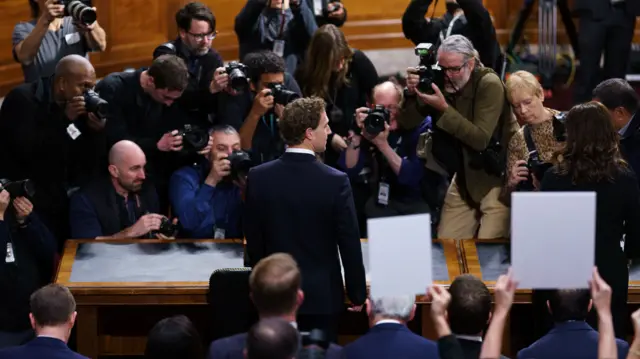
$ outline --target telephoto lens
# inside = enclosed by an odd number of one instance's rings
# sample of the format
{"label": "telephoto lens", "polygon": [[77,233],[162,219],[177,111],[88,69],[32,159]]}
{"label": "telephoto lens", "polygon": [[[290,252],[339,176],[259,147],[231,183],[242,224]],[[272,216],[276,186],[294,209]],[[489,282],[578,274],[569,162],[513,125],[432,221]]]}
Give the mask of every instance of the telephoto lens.
{"label": "telephoto lens", "polygon": [[385,107],[380,105],[376,105],[374,109],[370,109],[368,114],[364,121],[364,126],[366,133],[374,137],[385,130],[385,124],[388,124],[390,120],[390,116],[389,112]]}
{"label": "telephoto lens", "polygon": [[79,0],[67,0],[62,2],[65,6],[65,15],[70,16],[76,21],[80,22],[86,25],[90,25],[94,23],[97,19],[97,14],[95,10],[89,4],[85,4],[85,1]]}

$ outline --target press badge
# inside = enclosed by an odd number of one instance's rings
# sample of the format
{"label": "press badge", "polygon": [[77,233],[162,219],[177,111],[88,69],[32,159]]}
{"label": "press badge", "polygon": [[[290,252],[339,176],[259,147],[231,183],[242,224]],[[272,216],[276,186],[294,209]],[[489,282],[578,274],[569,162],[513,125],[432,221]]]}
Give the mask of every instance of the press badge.
{"label": "press badge", "polygon": [[379,184],[378,199],[378,203],[384,205],[388,205],[389,197],[390,185],[384,182],[380,182]]}
{"label": "press badge", "polygon": [[214,239],[225,239],[225,230],[224,228],[214,227]]}
{"label": "press badge", "polygon": [[7,243],[5,261],[5,263],[13,263],[15,262],[15,258],[13,250],[12,243]]}
{"label": "press badge", "polygon": [[285,44],[284,40],[276,40],[274,41],[273,52],[276,54],[281,57],[283,57],[284,53]]}
{"label": "press badge", "polygon": [[71,138],[73,140],[77,139],[81,134],[81,133],[78,129],[74,124],[70,124],[66,129],[68,134]]}
{"label": "press badge", "polygon": [[68,45],[72,45],[77,43],[80,42],[81,38],[79,33],[77,32],[76,32],[69,34],[65,35],[65,40]]}

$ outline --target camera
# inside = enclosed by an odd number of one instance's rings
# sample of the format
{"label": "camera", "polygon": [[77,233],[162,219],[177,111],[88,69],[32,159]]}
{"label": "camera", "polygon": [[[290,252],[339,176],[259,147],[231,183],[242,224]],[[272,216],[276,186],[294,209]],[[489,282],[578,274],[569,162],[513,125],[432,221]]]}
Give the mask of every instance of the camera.
{"label": "camera", "polygon": [[99,97],[98,93],[92,90],[88,90],[83,93],[84,98],[86,111],[95,115],[100,119],[104,119],[107,117],[108,105],[107,101]]}
{"label": "camera", "polygon": [[0,179],[0,190],[5,190],[9,193],[11,198],[24,197],[33,198],[35,194],[35,189],[34,185],[32,181],[28,179],[16,181],[12,181],[7,179]]}
{"label": "camera", "polygon": [[341,9],[342,5],[340,4],[335,4],[329,3],[326,8],[323,9],[323,16],[325,16],[325,17],[332,13],[333,13]]}
{"label": "camera", "polygon": [[230,87],[234,90],[240,92],[244,92],[248,88],[249,84],[249,80],[246,75],[247,73],[248,67],[241,63],[233,61],[227,64],[224,71],[228,74]]}
{"label": "camera", "polygon": [[166,217],[163,217],[161,224],[159,228],[156,233],[161,234],[166,237],[170,238],[175,237],[178,231],[178,227],[177,225],[172,223],[171,220]]}
{"label": "camera", "polygon": [[58,3],[65,6],[65,16],[71,16],[75,21],[80,22],[86,25],[90,25],[94,23],[97,19],[97,13],[92,7],[91,1],[85,0],[60,0]]}
{"label": "camera", "polygon": [[197,152],[201,151],[207,147],[209,140],[209,133],[205,130],[193,125],[185,124],[176,136],[182,136],[183,140],[183,147],[185,151],[192,152]]}
{"label": "camera", "polygon": [[444,73],[438,65],[436,59],[436,48],[430,43],[420,43],[414,48],[415,55],[419,57],[420,61],[416,71],[419,76],[419,82],[416,89],[422,93],[431,94],[435,93],[431,84],[435,84],[439,87],[443,87],[444,83]]}
{"label": "camera", "polygon": [[548,169],[552,167],[552,164],[547,162],[543,162],[540,158],[536,149],[529,153],[529,158],[526,165],[522,165],[528,169],[529,173],[527,180],[519,183],[517,187],[517,191],[534,191],[535,187],[533,184],[533,175],[538,181],[542,182],[545,173]]}
{"label": "camera", "polygon": [[291,102],[301,97],[296,93],[285,88],[282,84],[275,83],[271,83],[266,85],[270,89],[270,93],[274,98],[274,102],[281,105],[285,106]]}
{"label": "camera", "polygon": [[367,133],[372,136],[376,136],[385,130],[385,122],[387,125],[390,121],[390,113],[384,106],[380,105],[375,105],[374,109],[369,109],[368,114],[364,121],[364,128]]}
{"label": "camera", "polygon": [[252,166],[252,161],[250,156],[247,152],[240,150],[234,150],[228,157],[230,164],[231,172],[229,176],[231,180],[235,180],[243,178],[247,175],[249,171]]}
{"label": "camera", "polygon": [[295,357],[298,359],[322,359],[326,357],[326,352],[330,344],[326,337],[325,333],[319,329],[314,329],[309,333],[301,333],[302,343],[302,347],[297,356]]}

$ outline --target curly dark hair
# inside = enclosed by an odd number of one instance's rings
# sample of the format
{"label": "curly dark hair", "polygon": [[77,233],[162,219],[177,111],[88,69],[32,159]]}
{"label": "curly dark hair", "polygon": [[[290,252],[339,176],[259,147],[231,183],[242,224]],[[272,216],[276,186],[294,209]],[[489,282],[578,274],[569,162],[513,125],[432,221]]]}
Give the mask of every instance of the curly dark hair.
{"label": "curly dark hair", "polygon": [[573,107],[568,113],[565,124],[567,136],[566,141],[556,155],[556,168],[559,174],[571,176],[573,184],[606,181],[612,182],[616,176],[629,167],[622,158],[619,148],[619,135],[615,130],[613,126],[610,113],[605,106],[598,102],[588,102]]}
{"label": "curly dark hair", "polygon": [[304,141],[307,129],[315,129],[319,126],[322,116],[325,111],[325,101],[317,97],[309,97],[307,98],[300,98],[288,104],[284,109],[282,118],[278,122],[282,139],[289,146],[299,145]]}

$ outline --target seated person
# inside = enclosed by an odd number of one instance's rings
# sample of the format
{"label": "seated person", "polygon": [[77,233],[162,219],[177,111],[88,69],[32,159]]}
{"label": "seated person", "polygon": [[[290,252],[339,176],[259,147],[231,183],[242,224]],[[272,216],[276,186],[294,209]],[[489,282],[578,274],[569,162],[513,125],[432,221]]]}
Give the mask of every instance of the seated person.
{"label": "seated person", "polygon": [[[519,351],[517,355],[517,359],[531,359],[535,358],[556,359],[598,359],[599,333],[585,322],[593,304],[588,290],[554,290],[549,296],[548,309],[555,321],[555,326],[551,331],[528,347]],[[625,341],[616,338],[616,343],[618,350],[618,358],[626,358],[629,346]]]}
{"label": "seated person", "polygon": [[167,358],[184,359],[201,359],[205,356],[201,338],[197,330],[191,321],[184,314],[171,317],[165,318],[156,323],[150,331],[148,337],[145,349],[144,359],[163,359]]}
{"label": "seated person", "polygon": [[438,346],[432,341],[417,335],[407,328],[407,323],[413,319],[416,308],[414,295],[407,296],[372,298],[368,300],[366,306],[371,328],[366,334],[343,348],[343,357],[351,359],[390,359],[401,358],[405,359],[438,358]]}
{"label": "seated person", "polygon": [[296,359],[300,347],[300,341],[298,332],[292,325],[282,318],[267,318],[261,320],[252,327],[248,333],[246,342],[245,359]]}
{"label": "seated person", "polygon": [[240,223],[242,198],[240,185],[243,180],[234,181],[231,175],[231,169],[228,157],[232,152],[240,150],[240,139],[236,130],[230,126],[220,126],[213,129],[211,133],[213,144],[208,158],[195,165],[182,168],[172,174],[170,182],[170,199],[173,214],[177,216],[181,224],[181,237],[193,239],[206,238],[242,238],[242,231]]}
{"label": "seated person", "polygon": [[[299,267],[291,255],[283,253],[276,253],[262,259],[253,267],[249,282],[251,293],[251,298],[257,309],[260,319],[273,318],[280,318],[289,322],[293,327],[297,328],[296,316],[298,310],[304,299],[304,294],[301,288],[301,275]],[[243,333],[216,340],[211,344],[207,359],[214,359],[223,358],[230,359],[243,359],[243,352],[247,338],[247,333]],[[326,359],[340,359],[341,347],[331,343],[326,354]]]}
{"label": "seated person", "polygon": [[[479,279],[469,274],[465,274],[455,278],[450,287],[449,291],[451,298],[449,306],[447,310],[448,320],[451,330],[456,337],[464,354],[464,359],[479,359],[483,343],[483,332],[491,319],[492,298],[487,286]],[[502,359],[507,357],[501,356]]]}
{"label": "seated person", "polygon": [[146,162],[145,154],[139,146],[133,142],[124,140],[114,144],[109,153],[109,177],[97,179],[72,196],[70,205],[71,231],[72,239],[116,239],[149,237],[165,239],[164,235],[152,233],[159,229],[164,216],[157,214],[159,210],[158,199],[154,186],[146,180],[145,166]]}
{"label": "seated person", "polygon": [[73,327],[77,316],[75,299],[68,288],[55,284],[50,284],[35,291],[30,298],[30,312],[28,317],[37,337],[24,345],[10,348],[0,351],[0,358],[7,359],[48,358],[83,359],[87,358],[72,351],[67,345]]}
{"label": "seated person", "polygon": [[[384,82],[374,88],[372,96],[374,105],[381,106],[388,112],[388,119],[379,130],[379,133],[372,134],[373,129],[368,124],[366,119],[370,110],[366,108],[356,109],[356,121],[362,135],[352,135],[350,144],[341,156],[339,164],[351,176],[358,176],[364,168],[369,167],[370,180],[375,186],[365,206],[366,218],[371,218],[423,213],[430,213],[430,205],[423,196],[421,183],[424,177],[443,178],[432,171],[425,169],[425,161],[419,158],[416,153],[419,136],[431,127],[430,118],[419,118],[420,124],[400,112],[403,105],[403,91],[392,82]],[[367,140],[362,143],[362,136]]]}
{"label": "seated person", "polygon": [[279,133],[278,121],[286,104],[276,104],[270,86],[279,84],[301,96],[300,90],[294,79],[286,73],[283,59],[270,51],[264,51],[248,54],[243,62],[247,66],[248,76],[251,80],[250,85],[251,91],[236,95],[221,93],[220,121],[233,127],[239,132],[242,149],[250,152],[255,165],[270,161],[278,158],[284,153],[285,147]]}

